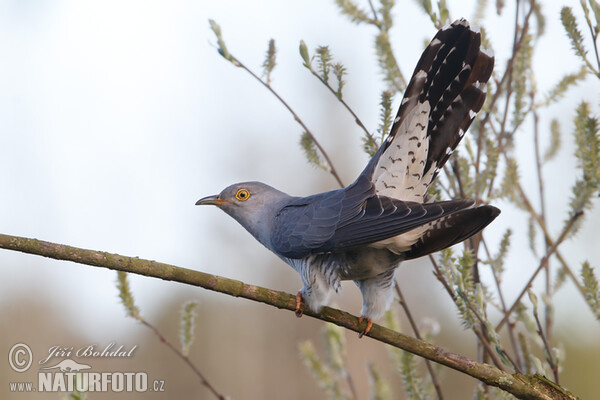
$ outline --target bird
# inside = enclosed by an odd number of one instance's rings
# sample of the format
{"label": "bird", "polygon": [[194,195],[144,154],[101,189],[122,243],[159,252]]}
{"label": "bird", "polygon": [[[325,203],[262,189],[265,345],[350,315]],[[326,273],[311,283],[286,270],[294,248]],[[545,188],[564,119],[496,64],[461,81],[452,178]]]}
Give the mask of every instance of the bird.
{"label": "bird", "polygon": [[218,194],[201,198],[195,205],[214,205],[232,217],[263,245],[299,273],[303,286],[296,296],[296,315],[301,316],[303,303],[316,313],[327,303],[331,293],[340,291],[342,280],[353,280],[364,298],[358,325],[366,324],[359,337],[370,332],[373,321],[381,317],[393,302],[394,273],[401,262],[421,257],[457,244],[481,231],[499,215],[500,209],[487,204],[477,205],[470,199],[433,201],[428,194],[429,187],[462,138],[484,103],[487,83],[493,71],[494,55],[481,48],[481,34],[463,18],[441,28],[425,49],[416,65],[388,135],[356,180],[347,187],[302,197],[292,196],[261,182],[242,182],[228,186]]}

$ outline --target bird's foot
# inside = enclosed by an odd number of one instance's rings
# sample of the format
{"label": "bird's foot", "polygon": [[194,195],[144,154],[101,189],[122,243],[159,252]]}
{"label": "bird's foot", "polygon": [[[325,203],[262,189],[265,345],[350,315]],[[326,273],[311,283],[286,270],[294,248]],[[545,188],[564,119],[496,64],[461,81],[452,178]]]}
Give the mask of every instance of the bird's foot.
{"label": "bird's foot", "polygon": [[302,317],[303,313],[301,309],[302,303],[302,295],[301,291],[299,291],[296,296],[296,306],[295,313],[298,318]]}
{"label": "bird's foot", "polygon": [[365,321],[366,319],[367,323],[366,328],[361,332],[359,333],[358,337],[361,338],[366,334],[368,334],[369,333],[371,329],[373,324],[372,319],[364,316],[360,316],[359,319],[359,325],[361,325],[364,319]]}

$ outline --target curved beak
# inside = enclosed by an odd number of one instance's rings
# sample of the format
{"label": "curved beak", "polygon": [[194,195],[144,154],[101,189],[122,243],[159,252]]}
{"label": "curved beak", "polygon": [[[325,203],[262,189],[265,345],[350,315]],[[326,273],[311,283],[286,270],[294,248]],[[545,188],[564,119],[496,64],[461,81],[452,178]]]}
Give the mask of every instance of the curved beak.
{"label": "curved beak", "polygon": [[213,195],[202,198],[195,203],[195,205],[214,205],[219,206],[225,203],[231,203],[231,201],[227,200],[220,199],[218,195]]}

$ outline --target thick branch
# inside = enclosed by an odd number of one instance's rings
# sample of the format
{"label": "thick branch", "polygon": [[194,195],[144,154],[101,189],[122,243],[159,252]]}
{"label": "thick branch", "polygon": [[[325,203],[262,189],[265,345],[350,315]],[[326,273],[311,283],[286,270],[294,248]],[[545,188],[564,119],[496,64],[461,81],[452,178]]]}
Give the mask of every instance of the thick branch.
{"label": "thick branch", "polygon": [[[238,297],[268,304],[281,309],[295,311],[296,305],[295,295],[247,284],[239,281],[163,263],[103,252],[78,248],[39,240],[0,234],[0,248],[38,255],[46,257],[143,275],[192,285]],[[487,364],[482,364],[442,348],[374,324],[368,336],[379,341],[407,351],[471,376],[486,384],[498,387],[521,399],[576,399],[576,397],[559,386],[538,375],[509,374]],[[318,314],[303,306],[303,313],[308,316],[332,323],[356,332],[361,332],[357,317],[339,310],[326,307]]]}

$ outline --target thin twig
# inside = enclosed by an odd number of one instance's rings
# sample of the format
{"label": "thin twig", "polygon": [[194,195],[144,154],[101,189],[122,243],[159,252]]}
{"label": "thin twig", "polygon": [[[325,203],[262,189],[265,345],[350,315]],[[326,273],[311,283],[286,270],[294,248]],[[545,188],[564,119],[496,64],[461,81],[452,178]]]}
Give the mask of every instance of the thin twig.
{"label": "thin twig", "polygon": [[[537,223],[543,234],[545,240],[551,248],[554,246],[554,242],[549,233],[546,224],[534,208],[530,200],[526,194],[519,180],[515,184],[517,191],[525,207],[529,213]],[[571,268],[563,257],[561,252],[557,249],[554,254],[561,264],[562,267],[575,285],[580,293],[584,298],[587,296],[584,288]],[[501,151],[505,161],[508,162],[508,156],[505,151]],[[494,127],[490,123],[490,127]]]}
{"label": "thin twig", "polygon": [[545,350],[547,354],[547,360],[553,372],[554,378],[556,383],[559,384],[558,366],[552,354],[547,338],[544,334],[540,320],[536,309],[534,307],[534,317],[536,322],[537,328],[537,332],[543,342]]}
{"label": "thin twig", "polygon": [[[294,312],[296,308],[296,296],[291,294],[251,285],[238,281],[158,262],[104,252],[89,250],[33,239],[0,234],[0,248],[27,253],[99,267],[122,271],[202,287],[206,289],[267,304]],[[566,390],[537,375],[510,374],[490,365],[479,363],[445,349],[388,329],[374,323],[370,331],[365,335],[376,340],[407,351],[464,373],[475,378],[488,385],[494,386],[508,392],[521,399],[540,399],[544,400],[565,399],[574,400],[578,398]],[[358,318],[348,313],[327,307],[316,313],[303,306],[302,310],[305,315],[338,325],[358,333],[364,328],[358,322]]]}
{"label": "thin twig", "polygon": [[[484,349],[498,368],[504,370],[505,368],[498,357],[496,353],[492,350],[486,337],[478,330],[476,326],[472,326],[472,330],[479,340]],[[457,299],[457,293],[451,288],[449,284],[444,277],[437,263],[431,255],[428,256],[433,265],[435,270],[434,274],[436,277],[443,285],[456,305]],[[474,310],[470,303],[471,302],[466,301],[467,306],[474,312]],[[475,313],[480,320],[483,320]]]}
{"label": "thin twig", "polygon": [[[540,200],[540,216],[545,225],[546,222],[545,203],[544,189],[544,185],[542,173],[542,164],[540,155],[539,136],[539,117],[537,111],[533,110],[533,115],[534,127],[533,132],[536,167],[538,184],[538,188]],[[532,103],[534,99],[532,94]]]}
{"label": "thin twig", "polygon": [[[465,303],[476,317],[479,321],[481,328],[483,336],[486,339],[483,341],[484,347],[487,343],[488,353],[492,358],[495,364],[501,364],[503,369],[504,367],[494,351],[493,353],[490,346],[489,348],[490,341],[489,338],[490,334],[484,319],[483,318],[468,298],[467,296],[462,296]],[[522,373],[521,368],[517,365],[503,348],[496,345],[496,352],[501,352],[511,363],[515,369],[518,373]]]}
{"label": "thin twig", "polygon": [[304,130],[309,136],[325,159],[329,167],[330,172],[336,180],[340,187],[345,187],[335,168],[335,167],[328,154],[305,124],[295,112],[281,96],[273,89],[271,85],[266,82],[257,75],[236,58],[231,56],[234,61],[234,65],[238,66],[246,71],[257,80],[275,96],[292,115],[295,120],[299,123]]}
{"label": "thin twig", "polygon": [[460,170],[459,170],[457,158],[455,156],[452,163],[451,162],[452,169],[457,181],[458,185],[460,198],[465,198],[465,193],[463,188],[462,181],[460,175]]}
{"label": "thin twig", "polygon": [[[402,293],[399,285],[397,281],[395,281],[395,289],[397,294],[399,298],[399,302],[403,309],[407,317],[412,328],[416,338],[422,339],[418,327],[413,318],[407,303],[406,302]],[[433,385],[435,389],[437,396],[439,400],[443,400],[443,395],[441,390],[441,386],[434,371],[430,361],[426,359],[425,362],[427,368]]]}
{"label": "thin twig", "polygon": [[[544,186],[542,172],[542,165],[540,153],[539,138],[539,117],[537,110],[533,110],[533,132],[536,167],[538,182],[538,189],[540,201],[540,212],[539,214],[544,224],[546,224],[545,199]],[[552,317],[550,309],[546,303],[544,303],[544,314],[546,335],[550,341],[551,335]],[[551,278],[550,263],[548,262],[545,267],[545,288],[546,296],[549,300],[551,297]],[[531,98],[531,104],[535,104],[535,94],[533,92]],[[549,244],[547,240],[545,240],[545,250],[549,249]]]}
{"label": "thin twig", "polygon": [[522,297],[525,295],[538,274],[545,266],[549,259],[557,248],[566,238],[569,232],[577,220],[584,214],[581,210],[572,216],[563,230],[556,242],[547,250],[546,254],[542,259],[538,267],[527,283],[522,291],[507,312],[503,318],[498,324],[495,329],[497,331],[501,328],[518,305]]}
{"label": "thin twig", "polygon": [[[456,188],[457,184],[458,177],[450,174],[448,170],[448,164],[445,164],[442,168],[443,171],[448,180],[448,188],[447,193],[450,198],[456,198],[459,194],[460,190]],[[450,191],[454,192],[451,195]]]}
{"label": "thin twig", "polygon": [[377,26],[379,23],[378,16],[375,8],[373,4],[372,0],[368,0],[369,5],[371,10],[373,14],[373,19]]}
{"label": "thin twig", "polygon": [[586,16],[586,22],[590,31],[592,37],[592,41],[598,67],[598,70],[596,70],[592,67],[590,62],[588,61],[586,56],[583,53],[583,57],[588,66],[596,76],[600,77],[600,58],[597,43],[596,43],[598,35],[596,34],[593,26],[592,25],[590,20]]}
{"label": "thin twig", "polygon": [[[521,352],[519,350],[514,333],[514,324],[509,321],[507,328],[510,342],[514,352],[517,363],[522,370],[524,366],[521,356]],[[505,300],[501,289],[500,282],[496,269],[490,264],[490,268],[492,272],[500,301],[501,310],[505,316],[507,312]],[[489,260],[491,260],[491,254],[486,243],[485,239],[482,239],[483,246]]]}
{"label": "thin twig", "polygon": [[447,196],[449,198],[455,197],[450,193],[450,188],[445,186],[439,179],[437,182],[437,184],[441,189]]}
{"label": "thin twig", "polygon": [[351,375],[347,369],[346,370],[346,365],[348,365],[348,361],[346,355],[342,353],[341,357],[343,358],[343,364],[344,368],[342,370],[342,374],[345,380],[348,385],[350,392],[352,396],[351,400],[357,400],[359,399],[354,383],[354,381]]}
{"label": "thin twig", "polygon": [[336,98],[347,110],[352,116],[354,120],[359,127],[363,129],[369,140],[373,142],[373,143],[377,143],[372,134],[368,130],[360,119],[352,109],[342,98],[338,96],[335,90],[332,86],[320,76],[316,72],[309,68],[310,72],[324,85],[325,85]]}
{"label": "thin twig", "polygon": [[471,302],[467,296],[463,294],[459,294],[466,305],[477,319],[480,323],[481,331],[479,331],[474,325],[472,328],[475,333],[478,337],[482,345],[486,351],[489,356],[497,367],[504,370],[506,369],[498,357],[497,352],[502,352],[513,365],[519,374],[520,372],[519,367],[516,365],[504,350],[496,345],[496,351],[493,351],[490,345],[491,343],[489,338],[490,334],[487,327],[485,321]]}
{"label": "thin twig", "polygon": [[207,388],[220,400],[226,400],[226,397],[218,393],[214,387],[210,384],[204,376],[189,358],[186,356],[167,339],[155,326],[148,322],[143,318],[139,317],[141,318],[137,318],[141,323],[150,329],[156,334],[160,341],[164,343],[168,347],[186,363],[195,373],[199,378],[202,384]]}
{"label": "thin twig", "polygon": [[[490,343],[487,336],[482,332],[474,325],[471,329],[474,332],[478,339],[480,344],[485,352],[490,358],[495,366],[501,370],[506,371],[506,367],[503,365],[496,352],[491,348]],[[482,328],[483,330],[483,325],[480,325]]]}
{"label": "thin twig", "polygon": [[[554,242],[549,233],[546,225],[544,222],[535,210],[519,181],[516,181],[516,187],[522,201],[527,210],[537,223],[544,235],[545,240],[547,241],[550,247],[554,247]],[[574,273],[565,260],[560,251],[556,250],[555,253],[563,268],[571,278],[574,283],[583,297],[585,298],[586,294],[585,290]],[[508,156],[503,152],[504,157],[506,162],[508,160]]]}
{"label": "thin twig", "polygon": [[[498,147],[500,152],[504,152],[504,145],[503,141],[506,135],[506,124],[509,112],[510,100],[512,93],[513,66],[515,58],[527,34],[529,26],[529,20],[536,5],[532,3],[530,8],[524,20],[519,39],[518,40],[519,27],[519,23],[518,19],[519,15],[519,9],[520,1],[517,0],[516,4],[515,27],[515,33],[513,41],[513,51],[511,59],[509,61],[510,67],[510,71],[507,84],[505,105],[499,135],[497,139]],[[493,189],[495,179],[497,174],[493,173],[489,183],[487,196],[490,197]]]}
{"label": "thin twig", "polygon": [[[407,82],[403,75],[396,57],[393,51],[390,51],[387,55],[392,60],[399,78],[401,87],[393,79],[393,83],[397,91],[400,92],[407,87]],[[389,37],[389,33],[386,28],[385,30],[383,24],[379,20],[375,20],[375,24],[374,25],[378,28],[380,32],[385,32]],[[391,49],[391,42],[390,47]]]}
{"label": "thin twig", "polygon": [[[504,92],[502,88],[506,79],[512,76],[512,71],[516,50],[515,44],[518,33],[518,0],[517,1],[517,8],[515,18],[515,24],[513,40],[513,49],[511,57],[508,62],[500,81],[496,83],[496,89],[489,104],[489,110],[481,121],[480,125],[479,134],[477,138],[477,153],[475,166],[476,176],[479,176],[481,155],[485,125],[489,122],[496,103],[500,97]],[[476,185],[477,188],[480,185]]]}
{"label": "thin twig", "polygon": [[[524,42],[529,25],[529,21],[534,9],[534,4],[525,17],[520,37],[518,35],[519,31],[518,26],[518,0],[517,3],[517,9],[515,21],[515,30],[513,42],[513,52],[511,58],[507,61],[507,66],[501,79],[496,86],[496,90],[489,104],[489,110],[484,117],[480,124],[480,133],[478,136],[478,141],[476,163],[476,171],[479,172],[482,146],[482,138],[485,127],[490,121],[496,103],[502,94],[506,93],[507,98],[505,104],[505,110],[503,118],[505,125],[508,109],[509,100],[512,93],[511,87],[512,85],[512,72],[516,54]],[[504,147],[502,140],[506,129],[502,128],[497,140],[499,152],[502,152]],[[491,195],[495,178],[497,174],[494,172],[490,180],[487,197]],[[506,92],[502,90],[504,83],[508,79]],[[477,197],[480,197],[478,192]],[[518,36],[518,40],[515,41]]]}
{"label": "thin twig", "polygon": [[444,278],[438,265],[434,258],[430,253],[428,257],[434,267],[434,275],[442,284],[450,296],[453,301],[456,302],[456,294],[455,292]]}
{"label": "thin twig", "polygon": [[353,380],[351,374],[347,371],[345,371],[345,377],[346,381],[348,384],[350,391],[352,395],[352,399],[358,400],[359,399]]}

